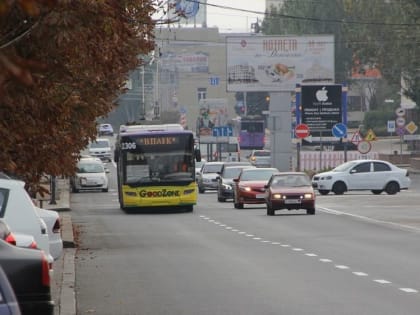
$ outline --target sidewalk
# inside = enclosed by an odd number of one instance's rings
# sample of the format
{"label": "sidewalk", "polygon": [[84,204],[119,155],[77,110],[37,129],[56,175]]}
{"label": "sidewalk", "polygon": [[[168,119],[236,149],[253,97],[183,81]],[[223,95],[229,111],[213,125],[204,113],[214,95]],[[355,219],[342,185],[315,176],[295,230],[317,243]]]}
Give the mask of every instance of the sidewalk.
{"label": "sidewalk", "polygon": [[74,238],[71,217],[70,210],[70,188],[69,179],[57,178],[57,190],[55,203],[51,205],[51,200],[43,200],[42,204],[42,208],[56,211],[60,214],[61,222],[61,234],[63,242],[63,254],[53,265],[54,272],[51,281],[51,293],[56,305],[54,315],[76,315],[75,284],[75,265],[74,263],[76,250],[74,242]]}

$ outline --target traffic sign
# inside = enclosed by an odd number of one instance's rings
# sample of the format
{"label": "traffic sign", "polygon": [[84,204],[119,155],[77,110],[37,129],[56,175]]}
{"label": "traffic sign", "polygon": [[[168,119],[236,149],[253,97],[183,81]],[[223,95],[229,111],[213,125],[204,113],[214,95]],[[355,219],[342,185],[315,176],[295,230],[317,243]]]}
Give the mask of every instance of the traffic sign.
{"label": "traffic sign", "polygon": [[295,134],[297,138],[304,138],[308,137],[310,133],[308,125],[304,124],[298,124],[295,128]]}
{"label": "traffic sign", "polygon": [[367,133],[367,135],[366,135],[364,140],[367,141],[375,141],[376,139],[376,135],[372,129],[369,129]]}
{"label": "traffic sign", "polygon": [[221,126],[219,127],[213,127],[212,132],[213,136],[216,137],[222,137],[220,136],[228,137],[233,136],[233,130],[231,126]]}
{"label": "traffic sign", "polygon": [[347,126],[345,124],[341,123],[338,123],[333,126],[332,131],[333,136],[337,138],[342,138],[346,136],[347,132]]}
{"label": "traffic sign", "polygon": [[362,154],[367,154],[371,149],[371,143],[368,141],[361,141],[357,146],[357,150]]}
{"label": "traffic sign", "polygon": [[353,135],[351,139],[351,142],[356,145],[357,145],[363,140],[361,136],[359,131],[356,131]]}

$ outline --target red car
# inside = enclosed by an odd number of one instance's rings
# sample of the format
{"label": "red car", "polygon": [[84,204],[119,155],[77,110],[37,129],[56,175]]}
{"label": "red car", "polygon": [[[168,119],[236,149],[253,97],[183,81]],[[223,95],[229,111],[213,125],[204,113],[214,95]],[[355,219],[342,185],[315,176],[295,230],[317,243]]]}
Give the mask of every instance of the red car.
{"label": "red car", "polygon": [[303,172],[281,172],[272,175],[267,185],[265,185],[266,192],[265,201],[267,208],[267,215],[272,216],[275,214],[275,210],[285,209],[289,210],[306,209],[307,214],[311,215],[315,214],[315,194],[309,176]]}
{"label": "red car", "polygon": [[279,172],[277,168],[244,168],[241,172],[238,178],[233,179],[234,185],[234,207],[237,209],[243,209],[244,204],[265,204],[265,186],[272,175]]}

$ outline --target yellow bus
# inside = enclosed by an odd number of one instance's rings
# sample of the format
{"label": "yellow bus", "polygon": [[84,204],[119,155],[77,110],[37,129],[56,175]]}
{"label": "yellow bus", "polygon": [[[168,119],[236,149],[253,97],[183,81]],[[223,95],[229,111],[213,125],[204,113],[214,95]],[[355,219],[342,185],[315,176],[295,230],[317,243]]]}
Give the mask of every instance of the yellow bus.
{"label": "yellow bus", "polygon": [[184,130],[182,126],[177,124],[164,124],[162,125],[139,125],[121,126],[115,147],[114,159],[117,164],[118,192],[120,207],[126,211],[137,208],[178,207],[184,208],[188,211],[193,211],[193,207],[197,201],[197,189],[195,177],[195,161],[201,161],[200,149],[195,147],[193,131]]}

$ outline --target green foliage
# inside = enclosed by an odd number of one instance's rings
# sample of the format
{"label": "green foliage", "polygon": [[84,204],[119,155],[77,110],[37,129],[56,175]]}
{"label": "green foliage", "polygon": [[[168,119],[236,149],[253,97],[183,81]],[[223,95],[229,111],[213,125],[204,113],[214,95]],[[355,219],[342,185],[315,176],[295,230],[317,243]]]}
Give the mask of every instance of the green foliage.
{"label": "green foliage", "polygon": [[366,132],[370,129],[372,129],[377,136],[381,136],[388,135],[387,130],[387,121],[390,120],[394,120],[395,118],[395,112],[393,111],[371,111],[365,113],[365,117],[363,123],[363,130],[361,130],[362,134],[366,134]]}

